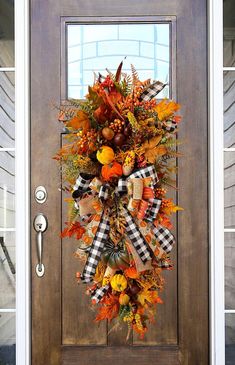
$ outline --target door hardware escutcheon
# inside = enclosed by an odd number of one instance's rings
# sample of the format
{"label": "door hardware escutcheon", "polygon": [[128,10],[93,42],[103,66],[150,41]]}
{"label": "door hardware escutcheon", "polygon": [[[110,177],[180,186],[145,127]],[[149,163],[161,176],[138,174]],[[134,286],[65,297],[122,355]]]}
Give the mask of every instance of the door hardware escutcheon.
{"label": "door hardware escutcheon", "polygon": [[35,189],[35,193],[34,194],[36,202],[40,204],[44,203],[47,199],[47,192],[44,186],[39,186]]}
{"label": "door hardware escutcheon", "polygon": [[43,248],[43,232],[45,232],[48,226],[48,222],[46,216],[41,213],[39,213],[35,218],[33,223],[35,231],[37,232],[36,240],[37,250],[38,259],[38,263],[36,266],[36,273],[38,277],[42,277],[43,276],[45,272],[45,268],[43,262],[42,264]]}

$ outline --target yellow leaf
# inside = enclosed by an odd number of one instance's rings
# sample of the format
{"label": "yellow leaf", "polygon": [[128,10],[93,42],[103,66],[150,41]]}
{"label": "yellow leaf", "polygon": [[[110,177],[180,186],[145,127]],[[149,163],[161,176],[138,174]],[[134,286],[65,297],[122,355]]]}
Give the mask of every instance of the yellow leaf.
{"label": "yellow leaf", "polygon": [[185,210],[181,207],[176,205],[175,206],[173,202],[172,205],[168,206],[169,207],[164,208],[164,211],[166,215],[171,215],[173,213],[177,213],[175,212]]}
{"label": "yellow leaf", "polygon": [[151,139],[148,141],[147,141],[143,144],[143,148],[147,149],[151,149],[157,146],[161,140],[162,138],[162,136],[160,135],[158,136],[156,136]]}
{"label": "yellow leaf", "polygon": [[88,116],[84,111],[80,110],[79,110],[75,116],[68,122],[66,126],[68,127],[72,127],[75,130],[81,129],[85,132],[87,132],[88,129],[90,129],[90,122]]}
{"label": "yellow leaf", "polygon": [[160,121],[165,120],[171,116],[180,108],[180,104],[178,104],[174,101],[168,101],[165,99],[164,99],[157,104],[155,108],[154,108],[158,115],[158,118]]}
{"label": "yellow leaf", "polygon": [[156,159],[157,156],[161,156],[167,153],[167,149],[162,145],[158,146],[158,145],[161,140],[162,136],[155,136],[157,137],[153,137],[151,140],[147,141],[143,144],[143,147],[145,151],[145,157],[149,163],[154,163]]}
{"label": "yellow leaf", "polygon": [[152,303],[153,302],[152,297],[151,291],[147,290],[144,290],[140,292],[137,297],[138,302],[143,306],[144,306],[145,302],[146,301],[150,303]]}

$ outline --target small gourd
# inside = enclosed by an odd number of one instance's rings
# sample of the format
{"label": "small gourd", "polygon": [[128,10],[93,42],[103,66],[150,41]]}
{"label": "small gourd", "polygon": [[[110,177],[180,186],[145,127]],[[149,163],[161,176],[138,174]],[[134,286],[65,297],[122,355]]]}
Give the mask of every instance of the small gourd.
{"label": "small gourd", "polygon": [[121,293],[119,297],[119,303],[122,305],[128,305],[128,304],[130,300],[130,299],[129,295],[125,294],[126,293]]}
{"label": "small gourd", "polygon": [[115,274],[112,278],[110,284],[111,282],[111,287],[116,291],[120,292],[124,291],[127,287],[127,281],[124,275],[120,274]]}
{"label": "small gourd", "polygon": [[135,160],[135,152],[133,151],[128,151],[128,152],[124,161],[123,168],[123,174],[126,176],[130,175],[134,168]]}
{"label": "small gourd", "polygon": [[114,160],[115,156],[114,152],[112,148],[108,146],[101,146],[99,150],[98,150],[96,155],[97,159],[101,164],[106,165],[104,164],[109,164]]}

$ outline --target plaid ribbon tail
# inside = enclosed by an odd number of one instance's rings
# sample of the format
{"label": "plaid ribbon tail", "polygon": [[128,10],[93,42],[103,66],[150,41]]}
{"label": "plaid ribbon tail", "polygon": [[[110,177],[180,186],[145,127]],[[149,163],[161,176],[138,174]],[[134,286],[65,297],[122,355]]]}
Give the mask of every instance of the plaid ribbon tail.
{"label": "plaid ribbon tail", "polygon": [[93,282],[92,281],[95,274],[97,265],[100,260],[103,249],[107,240],[108,240],[109,230],[110,227],[108,213],[107,215],[104,211],[99,225],[94,239],[90,249],[89,253],[83,272],[81,276],[81,280],[85,283]]}
{"label": "plaid ribbon tail", "polygon": [[124,213],[126,220],[126,232],[128,236],[129,239],[135,248],[139,256],[143,263],[145,263],[149,260],[151,260],[151,252],[149,248],[141,234],[136,225],[133,219],[126,209],[124,209]]}
{"label": "plaid ribbon tail", "polygon": [[148,88],[144,90],[140,97],[143,101],[149,101],[153,98],[164,89],[164,87],[168,84],[165,84],[159,81],[157,81],[152,84],[148,86]]}
{"label": "plaid ribbon tail", "polygon": [[175,239],[173,235],[167,228],[160,225],[157,226],[159,227],[153,227],[153,231],[157,240],[164,251],[167,253],[171,252],[172,249],[175,242]]}
{"label": "plaid ribbon tail", "polygon": [[101,287],[95,290],[94,291],[91,296],[91,299],[96,302],[94,303],[99,303],[101,299],[102,299],[109,289],[109,284],[106,285]]}

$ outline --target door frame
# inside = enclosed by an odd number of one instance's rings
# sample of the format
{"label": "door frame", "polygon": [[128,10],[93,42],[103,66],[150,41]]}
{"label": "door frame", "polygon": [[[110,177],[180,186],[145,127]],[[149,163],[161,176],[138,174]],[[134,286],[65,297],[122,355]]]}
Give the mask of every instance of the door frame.
{"label": "door frame", "polygon": [[[223,244],[224,240],[223,211],[223,122],[223,41],[222,37],[223,31],[222,17],[223,11],[221,0],[208,0],[208,25],[209,93],[209,139],[208,143],[210,175],[209,179],[210,201],[209,208],[210,248],[210,365],[223,365],[225,361],[225,346],[220,344],[225,344],[224,323],[224,253]],[[30,115],[29,111],[30,99],[29,95],[30,87],[29,46],[30,42],[29,25],[30,18],[29,11],[29,0],[20,0],[15,3],[15,25],[16,89],[15,93],[16,99],[16,220],[16,265],[17,269],[16,282],[16,365],[30,365],[30,345],[31,341],[30,318],[30,239],[29,230],[30,226],[29,185],[30,180],[29,147]]]}

